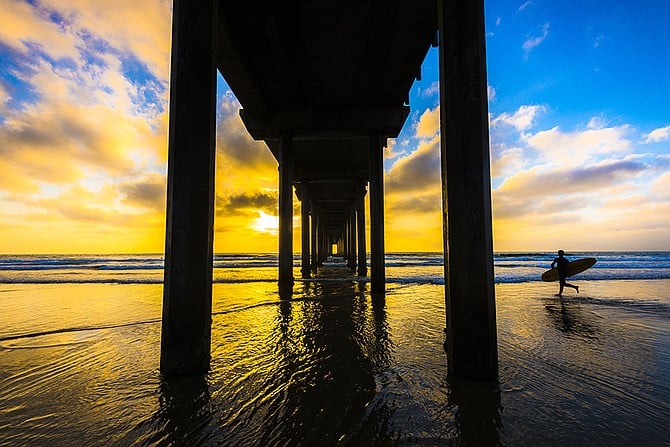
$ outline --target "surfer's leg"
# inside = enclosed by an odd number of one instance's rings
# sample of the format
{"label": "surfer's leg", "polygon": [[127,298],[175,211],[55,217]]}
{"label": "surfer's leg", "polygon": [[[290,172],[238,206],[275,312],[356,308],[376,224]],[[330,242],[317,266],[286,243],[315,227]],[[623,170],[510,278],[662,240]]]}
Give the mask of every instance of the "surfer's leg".
{"label": "surfer's leg", "polygon": [[578,294],[579,292],[579,287],[568,283],[565,283],[565,286],[575,289]]}

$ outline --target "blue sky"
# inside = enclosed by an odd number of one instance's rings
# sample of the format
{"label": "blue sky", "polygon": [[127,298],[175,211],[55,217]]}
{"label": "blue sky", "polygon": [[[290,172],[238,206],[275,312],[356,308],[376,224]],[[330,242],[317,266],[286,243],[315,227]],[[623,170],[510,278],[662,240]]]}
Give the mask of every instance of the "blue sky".
{"label": "blue sky", "polygon": [[[670,249],[670,75],[669,2],[530,1],[485,1],[495,250],[525,250]],[[161,252],[163,248],[171,1],[167,0],[119,0],[113,4],[91,0],[0,0],[0,215],[0,253],[127,251]],[[410,95],[411,115],[398,139],[390,141],[386,153],[386,245],[389,250],[441,250],[441,239],[437,49],[431,49]],[[238,117],[239,105],[222,79],[218,89],[216,251],[277,251],[272,216],[276,214],[277,164],[263,143],[252,141]]]}
{"label": "blue sky", "polygon": [[[497,250],[544,249],[560,246],[572,249],[670,249],[668,233],[669,215],[670,114],[667,105],[670,94],[670,32],[666,24],[670,16],[670,3],[658,1],[644,2],[644,8],[631,1],[608,3],[605,9],[601,2],[491,1],[485,3],[486,17],[490,128],[495,239]],[[421,155],[401,149],[415,147],[435,132],[424,128],[423,138],[417,138],[419,123],[436,125],[436,96],[428,93],[437,90],[437,51],[432,49],[424,63],[422,80],[416,83],[411,98],[413,113],[395,147],[401,157],[386,159],[390,177],[394,177],[398,159],[406,166]]]}
{"label": "blue sky", "polygon": [[607,2],[606,8],[601,2],[587,1],[581,2],[530,1],[518,6],[518,2],[486,2],[487,15],[489,78],[496,88],[497,100],[492,105],[492,111],[509,110],[529,102],[550,104],[560,125],[576,125],[585,118],[606,113],[611,120],[618,119],[625,121],[638,120],[652,126],[668,125],[664,100],[670,97],[670,77],[666,76],[670,49],[670,33],[666,23],[670,15],[670,3],[661,1],[634,2],[630,1]]}

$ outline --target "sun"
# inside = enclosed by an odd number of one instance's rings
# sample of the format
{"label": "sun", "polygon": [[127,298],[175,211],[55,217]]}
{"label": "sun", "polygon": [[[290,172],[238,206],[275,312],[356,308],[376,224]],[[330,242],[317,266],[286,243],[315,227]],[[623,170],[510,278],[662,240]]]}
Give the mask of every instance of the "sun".
{"label": "sun", "polygon": [[278,216],[273,216],[259,210],[258,213],[259,217],[255,219],[252,225],[253,229],[259,232],[267,233],[275,235],[278,233]]}

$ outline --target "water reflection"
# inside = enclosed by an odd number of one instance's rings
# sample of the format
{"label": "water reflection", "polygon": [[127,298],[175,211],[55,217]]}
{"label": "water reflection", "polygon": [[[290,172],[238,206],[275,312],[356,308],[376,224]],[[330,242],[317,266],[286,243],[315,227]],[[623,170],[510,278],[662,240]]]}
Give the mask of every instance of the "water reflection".
{"label": "water reflection", "polygon": [[[429,342],[432,333],[440,335],[440,326],[424,325],[435,320],[432,304],[419,312],[417,304],[410,312],[411,292],[370,297],[365,281],[305,281],[296,291],[293,299],[275,301],[218,316],[214,324],[212,370],[207,377],[164,380],[160,386],[160,410],[148,424],[152,435],[142,441],[142,445],[240,445],[259,446],[400,445],[411,443],[426,445],[462,444],[467,445],[496,445],[502,430],[500,396],[496,383],[471,382],[445,376],[447,368],[440,346],[441,339]],[[401,308],[398,312],[399,300],[407,300]],[[397,355],[406,360],[399,364]]]}
{"label": "water reflection", "polygon": [[207,382],[204,376],[187,376],[189,377],[162,378],[159,387],[159,410],[149,423],[159,429],[141,445],[204,445],[211,433],[208,427],[212,422],[214,417],[214,411]]}
{"label": "water reflection", "polygon": [[597,338],[599,331],[597,324],[594,320],[592,314],[584,312],[579,304],[566,301],[565,299],[559,299],[557,303],[553,303],[545,305],[548,317],[555,328],[561,332],[570,335],[577,335],[588,339]]}
{"label": "water reflection", "polygon": [[503,433],[502,410],[499,385],[497,381],[478,381],[461,378],[450,375],[447,380],[449,387],[449,403],[457,407],[456,420],[459,441],[459,445],[474,446],[499,446],[501,433]]}
{"label": "water reflection", "polygon": [[391,356],[393,345],[389,335],[389,328],[387,318],[387,313],[383,296],[380,298],[372,299],[371,305],[372,313],[373,334],[371,338],[371,344],[370,357],[376,373],[379,373],[388,367],[391,362]]}
{"label": "water reflection", "polygon": [[302,288],[310,293],[301,300],[283,302],[278,308],[279,313],[274,330],[277,335],[276,346],[277,373],[274,379],[282,397],[274,401],[263,422],[267,428],[257,441],[258,445],[332,445],[346,442],[355,432],[368,404],[375,393],[374,371],[380,367],[373,362],[389,357],[380,352],[386,344],[378,342],[377,338],[389,338],[383,331],[383,325],[373,325],[377,330],[370,330],[368,304],[357,283],[317,282]]}

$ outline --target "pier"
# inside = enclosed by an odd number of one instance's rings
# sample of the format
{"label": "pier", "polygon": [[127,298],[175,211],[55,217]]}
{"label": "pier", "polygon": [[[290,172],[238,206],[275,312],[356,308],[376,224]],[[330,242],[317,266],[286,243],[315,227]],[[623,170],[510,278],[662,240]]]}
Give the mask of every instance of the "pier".
{"label": "pier", "polygon": [[[301,210],[301,276],[308,278],[333,249],[346,259],[346,267],[360,276],[370,275],[371,294],[385,294],[383,147],[399,133],[409,114],[408,92],[431,45],[440,48],[440,102],[447,350],[449,372],[459,376],[488,379],[497,377],[497,349],[493,268],[484,10],[482,0],[353,1],[333,2],[296,1],[289,4],[253,1],[233,2],[173,0],[173,13],[165,270],[160,371],[167,376],[206,372],[210,361],[215,151],[216,77],[218,69],[242,105],[240,115],[251,137],[265,142],[279,164],[279,259],[278,288],[281,299],[290,299],[293,288],[293,227],[294,191]],[[369,199],[370,265],[366,266],[366,193]]]}

